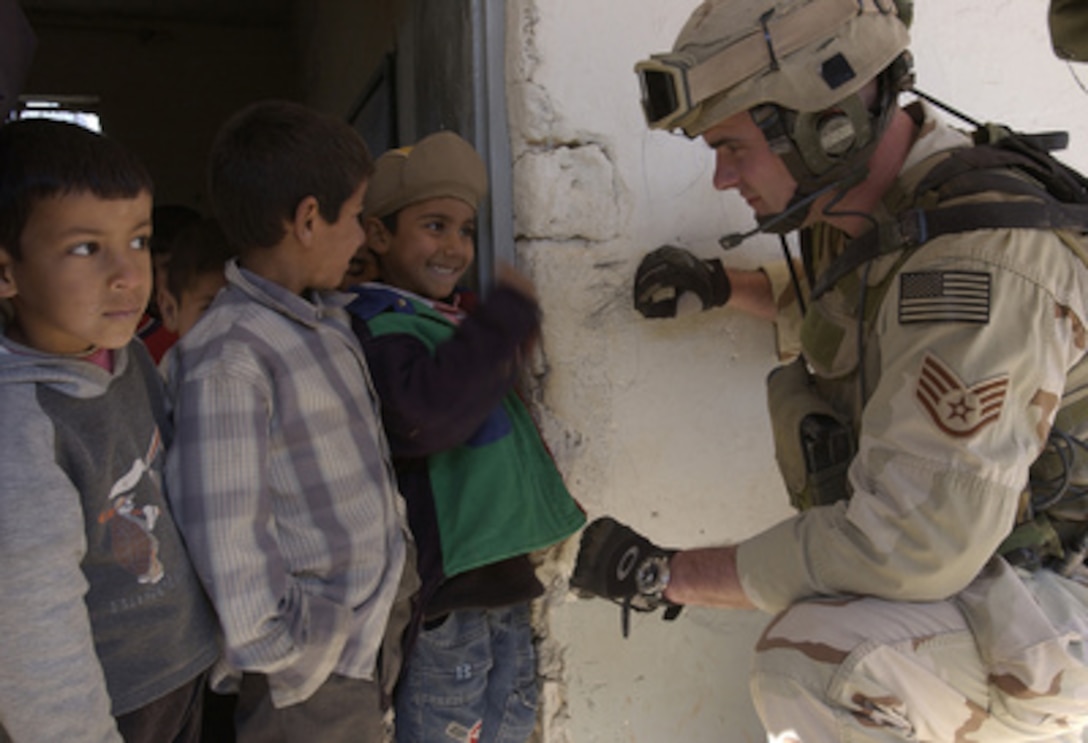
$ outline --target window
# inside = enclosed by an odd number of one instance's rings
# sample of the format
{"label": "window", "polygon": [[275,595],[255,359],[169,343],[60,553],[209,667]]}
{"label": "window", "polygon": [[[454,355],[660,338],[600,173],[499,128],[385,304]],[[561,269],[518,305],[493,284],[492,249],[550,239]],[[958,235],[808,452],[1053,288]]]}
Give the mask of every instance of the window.
{"label": "window", "polygon": [[102,133],[101,119],[97,111],[99,100],[96,96],[51,96],[23,95],[9,116],[10,120],[37,118],[48,118],[78,124],[97,133]]}

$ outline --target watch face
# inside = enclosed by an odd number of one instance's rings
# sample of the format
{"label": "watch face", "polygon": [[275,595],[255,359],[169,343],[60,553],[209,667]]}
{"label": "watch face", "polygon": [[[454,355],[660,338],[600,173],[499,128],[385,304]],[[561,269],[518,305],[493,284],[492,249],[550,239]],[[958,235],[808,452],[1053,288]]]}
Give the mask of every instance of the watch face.
{"label": "watch face", "polygon": [[636,573],[636,584],[640,593],[644,595],[660,597],[668,584],[669,578],[669,558],[665,556],[655,556],[646,559],[638,567]]}

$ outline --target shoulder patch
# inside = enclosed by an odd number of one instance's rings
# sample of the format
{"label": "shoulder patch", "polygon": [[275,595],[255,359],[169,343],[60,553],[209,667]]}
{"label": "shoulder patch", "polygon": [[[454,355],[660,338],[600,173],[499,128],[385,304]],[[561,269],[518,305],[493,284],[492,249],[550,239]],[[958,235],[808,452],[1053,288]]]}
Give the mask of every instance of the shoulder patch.
{"label": "shoulder patch", "polygon": [[927,354],[919,371],[915,392],[916,398],[938,428],[947,435],[956,438],[968,438],[997,421],[1001,413],[1009,388],[1009,376],[1005,375],[968,386],[940,360],[931,354]]}
{"label": "shoulder patch", "polygon": [[898,316],[901,325],[921,323],[948,322],[962,322],[980,324],[988,324],[990,317],[991,289],[991,275],[985,272],[959,271],[931,271],[927,272],[905,272],[900,275],[900,286]]}

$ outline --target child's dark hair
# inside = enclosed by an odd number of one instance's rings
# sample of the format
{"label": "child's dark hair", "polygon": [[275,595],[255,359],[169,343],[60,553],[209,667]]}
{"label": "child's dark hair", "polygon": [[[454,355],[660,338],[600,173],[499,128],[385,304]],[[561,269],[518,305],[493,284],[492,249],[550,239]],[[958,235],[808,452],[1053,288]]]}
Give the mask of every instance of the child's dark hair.
{"label": "child's dark hair", "polygon": [[201,214],[194,208],[179,204],[158,204],[153,207],[152,214],[153,233],[150,242],[150,248],[153,255],[170,254],[172,243],[176,236],[191,225],[201,221]]}
{"label": "child's dark hair", "polygon": [[386,230],[392,235],[396,235],[399,223],[399,215],[401,210],[396,211],[379,218]]}
{"label": "child's dark hair", "polygon": [[243,250],[276,245],[285,235],[284,223],[292,221],[300,201],[309,196],[316,197],[322,218],[329,222],[336,221],[345,202],[373,172],[374,164],[363,139],[346,121],[292,102],[272,100],[252,104],[232,116],[219,131],[212,148],[209,165],[209,190],[215,213],[231,243]]}
{"label": "child's dark hair", "polygon": [[153,184],[150,174],[136,156],[118,142],[77,125],[45,119],[25,119],[0,125],[0,245],[16,260],[21,259],[20,238],[35,204],[45,199],[75,193],[88,192],[102,199],[132,199],[144,192],[153,195]]}
{"label": "child's dark hair", "polygon": [[179,302],[183,292],[193,287],[201,275],[215,271],[222,272],[225,263],[236,255],[217,220],[209,218],[193,223],[181,230],[172,241],[169,267],[166,273],[167,289]]}

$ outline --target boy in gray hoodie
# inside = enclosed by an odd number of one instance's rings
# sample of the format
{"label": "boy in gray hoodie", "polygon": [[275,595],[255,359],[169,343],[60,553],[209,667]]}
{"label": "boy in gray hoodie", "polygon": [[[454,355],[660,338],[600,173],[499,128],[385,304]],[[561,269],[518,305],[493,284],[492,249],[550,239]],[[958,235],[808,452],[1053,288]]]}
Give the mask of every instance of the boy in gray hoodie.
{"label": "boy in gray hoodie", "polygon": [[162,491],[163,450],[170,440],[161,381],[143,345],[132,338],[151,291],[150,239],[152,183],[145,169],[119,144],[74,125],[28,119],[0,127],[0,403],[4,424],[0,432],[0,709],[0,740],[105,743],[187,743],[198,740],[205,673],[216,658],[215,619],[185,551]]}

